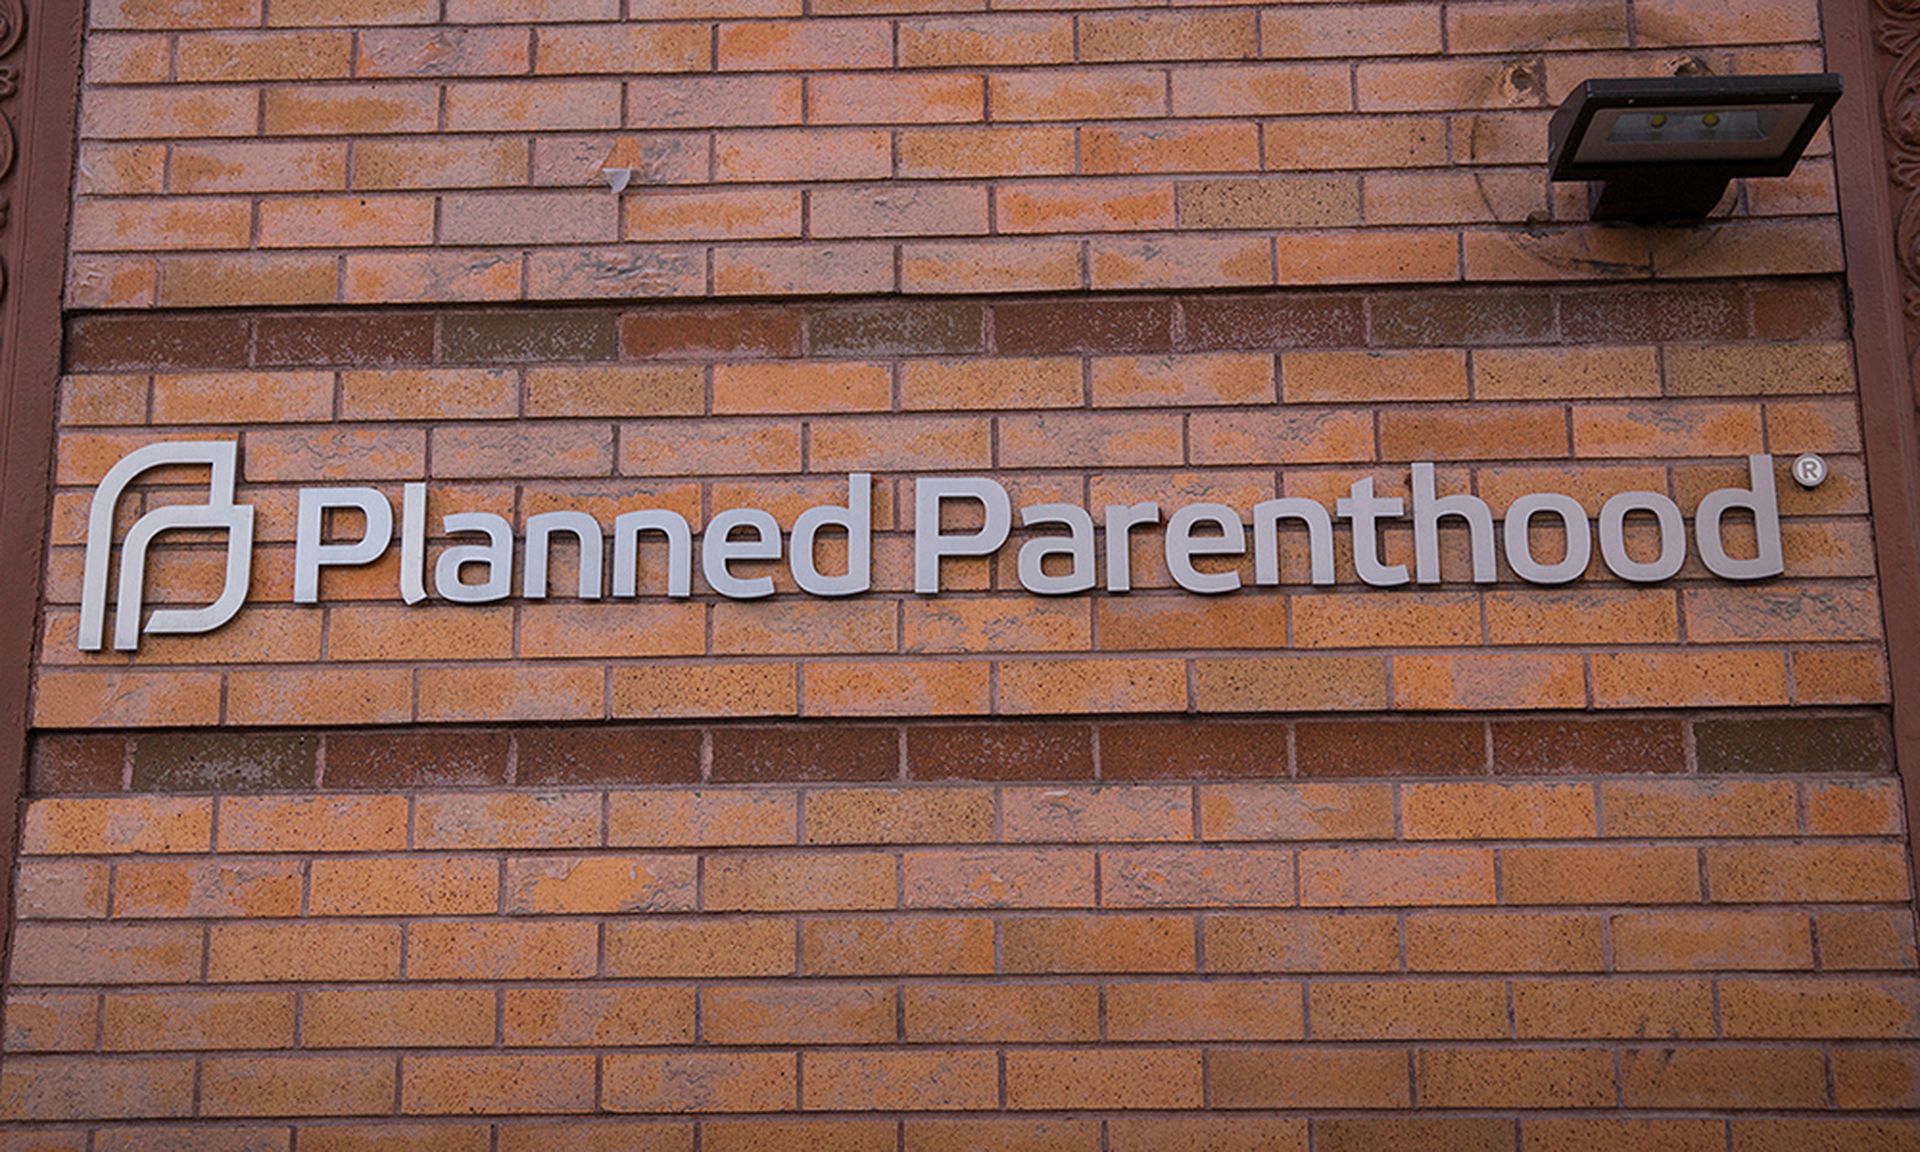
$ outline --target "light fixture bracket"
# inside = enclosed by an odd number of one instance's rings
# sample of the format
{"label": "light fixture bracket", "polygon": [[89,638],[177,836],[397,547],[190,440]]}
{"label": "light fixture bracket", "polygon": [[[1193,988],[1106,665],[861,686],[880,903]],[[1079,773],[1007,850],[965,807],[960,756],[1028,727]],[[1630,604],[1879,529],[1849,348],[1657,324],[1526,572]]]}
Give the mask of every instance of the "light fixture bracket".
{"label": "light fixture bracket", "polygon": [[1589,181],[1592,219],[1646,224],[1699,222],[1713,209],[1732,179],[1788,175],[1842,93],[1838,73],[1735,77],[1699,76],[1589,80],[1574,89],[1555,112],[1549,126],[1549,174],[1552,181]]}

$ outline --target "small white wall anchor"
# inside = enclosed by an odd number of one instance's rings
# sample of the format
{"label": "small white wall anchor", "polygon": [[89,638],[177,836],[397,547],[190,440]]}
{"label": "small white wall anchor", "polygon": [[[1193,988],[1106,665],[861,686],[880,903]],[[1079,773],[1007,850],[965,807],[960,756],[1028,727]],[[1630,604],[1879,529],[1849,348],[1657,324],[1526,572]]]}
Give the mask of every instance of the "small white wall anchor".
{"label": "small white wall anchor", "polygon": [[630,167],[608,167],[602,169],[602,174],[612,191],[617,195],[624,192],[631,182],[635,170]]}

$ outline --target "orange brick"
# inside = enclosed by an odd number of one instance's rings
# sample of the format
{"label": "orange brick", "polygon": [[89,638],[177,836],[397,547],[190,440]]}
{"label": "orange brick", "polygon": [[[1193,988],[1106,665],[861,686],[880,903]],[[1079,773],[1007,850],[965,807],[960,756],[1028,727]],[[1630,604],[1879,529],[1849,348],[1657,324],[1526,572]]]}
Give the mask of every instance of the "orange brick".
{"label": "orange brick", "polygon": [[702,1053],[660,1055],[621,1053],[604,1057],[603,1108],[612,1111],[657,1112],[760,1112],[790,1110],[798,1106],[798,1058],[790,1053],[766,1052],[719,1055]]}
{"label": "orange brick", "polygon": [[1064,907],[1092,907],[1095,902],[1095,858],[1092,852],[1065,850],[980,849],[967,851],[915,852],[904,855],[902,903],[913,908]]}
{"label": "orange brick", "polygon": [[701,1124],[702,1148],[720,1152],[750,1152],[754,1150],[789,1147],[803,1147],[825,1152],[886,1152],[897,1147],[899,1126],[896,1121],[863,1119],[799,1120],[768,1119],[764,1120],[710,1120]]}
{"label": "orange brick", "polygon": [[294,1040],[294,998],[291,992],[148,992],[112,994],[103,998],[102,1047],[109,1051],[146,1051],[292,1047]]}
{"label": "orange brick", "polygon": [[413,1114],[549,1113],[592,1110],[596,1092],[596,1060],[591,1054],[539,1055],[465,1053],[457,1055],[424,1055],[403,1057],[400,1096],[402,1112]]}
{"label": "orange brick", "polygon": [[[397,140],[355,139],[354,144],[353,187],[370,190],[391,190],[510,186],[522,182],[530,160],[527,142],[521,139],[441,137]],[[206,163],[210,168],[217,157],[209,157]]]}
{"label": "orange brick", "polygon": [[861,788],[812,791],[806,797],[805,838],[808,843],[832,844],[966,843],[991,841],[996,838],[994,797],[989,790],[976,788],[928,788],[894,789]]}
{"label": "orange brick", "polygon": [[0,1112],[10,1120],[36,1121],[136,1117],[183,1117],[192,1114],[194,1104],[195,1062],[190,1059],[103,1060],[86,1056],[10,1057],[5,1073],[0,1073]]}
{"label": "orange brick", "polygon": [[1612,1055],[1604,1049],[1569,1048],[1561,1049],[1429,1049],[1416,1054],[1416,1076],[1423,1104],[1434,1107],[1525,1108],[1607,1107],[1612,1103],[1614,1092]]}
{"label": "orange brick", "polygon": [[1676,596],[1667,589],[1581,589],[1566,590],[1534,589],[1506,592],[1495,590],[1485,596],[1488,636],[1495,644],[1555,643],[1574,637],[1591,644],[1634,644],[1676,642],[1679,638],[1679,610]]}
{"label": "orange brick", "polygon": [[407,848],[407,799],[402,796],[343,796],[300,798],[235,796],[224,799],[220,812],[219,847],[227,852],[350,851],[400,850]]}
{"label": "orange brick", "polygon": [[1074,30],[1071,17],[1063,14],[1033,15],[979,15],[928,17],[900,21],[896,66],[907,68],[992,65],[997,66],[1065,63],[1074,57]]}
{"label": "orange brick", "polygon": [[1147,12],[1103,13],[1079,19],[1079,50],[1082,61],[1245,59],[1254,55],[1258,35],[1251,12],[1176,11],[1163,13]]}
{"label": "orange brick", "polygon": [[801,194],[796,190],[774,189],[721,189],[639,197],[628,202],[623,225],[623,238],[630,241],[705,239],[733,239],[751,237],[792,238],[802,235]]}
{"label": "orange brick", "polygon": [[1198,794],[1202,838],[1209,840],[1272,840],[1373,839],[1394,837],[1393,797],[1390,786],[1369,784],[1247,784],[1202,785]]}
{"label": "orange brick", "polygon": [[1178,660],[1107,660],[1003,661],[999,669],[999,709],[1010,714],[1111,711],[1183,711],[1186,705],[1185,663]]}
{"label": "orange brick", "polygon": [[827,124],[890,124],[979,121],[984,119],[985,80],[980,75],[932,74],[824,75],[809,77],[808,110],[812,122]]}
{"label": "orange brick", "polygon": [[1198,413],[1190,417],[1191,462],[1198,465],[1264,464],[1284,461],[1302,464],[1369,460],[1373,459],[1373,421],[1359,413],[1341,410],[1275,410],[1252,413]]}
{"label": "orange brick", "polygon": [[943,917],[830,919],[803,921],[801,953],[806,973],[821,976],[912,974],[992,974],[995,970],[994,923],[987,918]]}
{"label": "orange brick", "polygon": [[453,131],[494,132],[575,129],[611,129],[618,126],[621,113],[621,90],[618,82],[594,80],[509,81],[505,82],[475,81],[450,83],[445,88],[445,128]]}
{"label": "orange brick", "polygon": [[329,609],[328,655],[335,660],[419,660],[454,652],[464,659],[507,658],[512,652],[513,615],[511,609],[478,606],[405,608],[385,605],[349,605]]}
{"label": "orange brick", "polygon": [[369,420],[514,416],[518,408],[518,381],[512,373],[504,370],[445,369],[409,371],[355,371],[341,374],[341,415],[348,419]]}
{"label": "orange brick", "polygon": [[719,413],[883,411],[891,406],[891,379],[884,365],[851,363],[767,364],[717,366],[714,370],[714,412]]}
{"label": "orange brick", "polygon": [[1710,1109],[1736,1108],[1813,1109],[1825,1107],[1826,1091],[1824,1062],[1818,1049],[1775,1047],[1763,1048],[1701,1047],[1627,1050],[1621,1057],[1621,1098],[1627,1108],[1687,1108]]}
{"label": "orange brick", "polygon": [[1002,796],[1003,838],[1012,841],[1130,841],[1187,840],[1192,838],[1191,789],[1141,785],[1118,785],[1102,787],[1009,788]]}
{"label": "orange brick", "polygon": [[1396,657],[1394,694],[1395,706],[1404,709],[1456,710],[1470,709],[1579,708],[1586,703],[1585,670],[1582,659],[1570,654],[1469,653],[1441,655],[1409,654]]}
{"label": "orange brick", "polygon": [[531,416],[585,416],[694,415],[702,411],[705,403],[704,374],[700,368],[656,365],[586,366],[531,367],[527,373],[527,413]]}
{"label": "orange brick", "polygon": [[131,89],[99,89],[89,92],[81,110],[81,136],[88,139],[126,139],[186,137],[207,138],[251,136],[256,133],[259,117],[259,95],[253,89],[236,86],[231,88]]}
{"label": "orange brick", "polygon": [[944,1052],[807,1052],[803,1057],[804,1082],[801,1105],[809,1109],[866,1110],[918,1109],[952,1111],[993,1107],[997,1101],[999,1070],[994,1053],[979,1051]]}
{"label": "orange brick", "polygon": [[922,178],[970,178],[1008,176],[1065,175],[1075,170],[1075,136],[1071,128],[1035,127],[968,127],[903,130],[897,134],[898,176]]}
{"label": "orange brick", "polygon": [[1166,84],[1163,74],[1149,69],[1106,69],[1034,70],[992,74],[987,78],[988,96],[996,119],[1020,121],[1048,121],[1160,116],[1166,114]]}
{"label": "orange brick", "polygon": [[1207,968],[1211,971],[1238,972],[1361,972],[1394,970],[1400,966],[1397,919],[1390,915],[1320,915],[1304,913],[1210,915],[1203,920]]}
{"label": "orange brick", "polygon": [[705,863],[703,884],[704,908],[722,911],[819,910],[892,908],[896,905],[895,865],[892,856],[880,854],[802,853],[790,852],[711,856]]}
{"label": "orange brick", "polygon": [[608,843],[617,846],[674,847],[716,845],[792,844],[796,837],[796,803],[794,795],[759,791],[675,791],[614,792],[608,798]]}
{"label": "orange brick", "polygon": [[1352,848],[1304,850],[1300,856],[1302,904],[1310,906],[1371,906],[1401,904],[1492,904],[1494,892],[1493,865],[1491,850],[1459,848]]}
{"label": "orange brick", "polygon": [[1191,920],[1184,916],[1127,914],[1106,916],[1040,916],[1009,920],[1002,926],[1004,965],[1008,972],[1191,972],[1195,964],[1195,935]]}
{"label": "orange brick", "polygon": [[606,932],[605,974],[612,977],[706,977],[791,975],[795,970],[795,935],[790,924],[768,919],[688,920],[637,918],[612,922]]}
{"label": "orange brick", "polygon": [[378,989],[319,989],[305,992],[302,1008],[302,1045],[317,1048],[429,1047],[490,1046],[495,1035],[495,996],[491,990],[478,988]]}
{"label": "orange brick", "polygon": [[[1471,410],[1458,409],[1390,411],[1381,414],[1380,451],[1387,459],[1444,460],[1500,458],[1567,457],[1567,424],[1561,408],[1484,406]],[[1577,440],[1581,455],[1596,455],[1583,444]],[[1623,455],[1661,455],[1656,451],[1619,453]],[[1576,421],[1590,408],[1576,409]]]}
{"label": "orange brick", "polygon": [[505,992],[502,1013],[502,1034],[508,1046],[582,1046],[690,1043],[694,1039],[696,1006],[694,990],[680,987],[592,986],[553,988],[511,988]]}
{"label": "orange brick", "polygon": [[[558,26],[541,28],[537,34],[537,72],[571,74],[612,72],[617,73],[704,72],[713,64],[711,31],[693,24],[646,24],[609,27],[603,24],[598,26]],[[758,26],[731,25],[730,32]]]}
{"label": "orange brick", "polygon": [[17,915],[24,919],[62,919],[101,918],[107,916],[110,868],[105,862],[65,860],[29,860],[21,861],[17,871]]}
{"label": "orange brick", "polygon": [[309,909],[312,915],[379,916],[404,915],[448,915],[493,912],[499,904],[498,866],[494,861],[477,858],[400,857],[315,861],[311,867]]}
{"label": "orange brick", "polygon": [[1097,406],[1123,407],[1201,404],[1237,405],[1267,403],[1274,399],[1274,362],[1271,356],[1248,354],[1216,354],[1149,357],[1099,357],[1091,362],[1092,401]]}
{"label": "orange brick", "polygon": [[401,928],[394,924],[332,924],[297,922],[293,923],[226,923],[213,926],[208,941],[207,979],[213,982],[337,981],[363,981],[399,978],[401,965]]}
{"label": "orange brick", "polygon": [[1309,1013],[1317,1040],[1505,1039],[1509,1031],[1506,989],[1499,981],[1421,980],[1329,982],[1309,986]]}
{"label": "orange brick", "polygon": [[1091,174],[1128,174],[1146,172],[1227,172],[1254,171],[1260,167],[1258,127],[1250,123],[1204,123],[1144,127],[1122,126],[1092,126],[1081,129],[1081,171]]}
{"label": "orange brick", "polygon": [[[967,1148],[991,1148],[1009,1152],[1093,1152],[1101,1147],[1101,1122],[1090,1118],[998,1118],[970,1117],[957,1119],[908,1117],[904,1123],[905,1152],[955,1152]],[[1121,1119],[1106,1122],[1118,1129]],[[1121,1148],[1116,1134],[1113,1149]]]}
{"label": "orange brick", "polygon": [[1596,805],[1594,787],[1584,784],[1502,784],[1438,783],[1406,785],[1402,794],[1402,820],[1406,839],[1551,839],[1590,838],[1596,835]]}
{"label": "orange brick", "polygon": [[1387,704],[1386,659],[1378,656],[1287,656],[1257,659],[1195,659],[1194,666],[1200,712],[1299,711],[1341,711],[1385,708]]}
{"label": "orange brick", "polygon": [[[486,1152],[491,1146],[492,1138],[489,1125],[420,1124],[400,1123],[386,1120],[363,1124],[328,1124],[301,1128],[299,1138],[310,1152],[393,1152],[404,1149],[420,1152]],[[503,1137],[503,1147],[522,1149],[511,1137]]]}
{"label": "orange brick", "polygon": [[1049,984],[1037,985],[992,985],[975,983],[950,985],[908,985],[903,992],[905,1037],[913,1042],[958,1043],[1000,1043],[1092,1041],[1099,1037],[1098,989],[1090,985]]}
{"label": "orange brick", "polygon": [[220,711],[220,684],[218,675],[146,672],[42,672],[36,677],[33,704],[33,721],[36,726],[57,728],[86,727],[105,728],[173,724],[211,725],[218,722]]}
{"label": "orange brick", "polygon": [[1037,181],[1003,189],[996,198],[997,220],[1001,231],[1015,233],[1105,232],[1114,231],[1127,232],[1171,228],[1174,223],[1174,190],[1172,185],[1150,181],[1112,180],[1096,182],[1059,182]]}
{"label": "orange brick", "polygon": [[1523,1038],[1558,1039],[1591,1039],[1704,1038],[1714,1036],[1714,1013],[1710,987],[1705,980],[1608,979],[1515,981],[1513,991],[1517,1034]]}
{"label": "orange brick", "polygon": [[1408,966],[1411,970],[1469,972],[1526,971],[1599,971],[1604,965],[1601,918],[1593,915],[1530,912],[1478,914],[1426,914],[1408,917],[1406,924]]}
{"label": "orange brick", "polygon": [[1816,913],[1816,926],[1821,943],[1822,966],[1828,970],[1909,969],[1916,965],[1914,931],[1911,919],[1898,912],[1878,910],[1840,909]]}
{"label": "orange brick", "polygon": [[1915,1008],[1920,989],[1909,977],[1830,979],[1729,979],[1720,982],[1720,999],[1723,1024],[1727,1037],[1754,1038],[1789,1038],[1884,1039],[1912,1038],[1918,1027]]}
{"label": "orange brick", "polygon": [[252,215],[247,201],[171,197],[164,200],[97,201],[84,199],[76,205],[72,241],[75,251],[122,251],[248,248]]}
{"label": "orange brick", "polygon": [[1115,1041],[1277,1041],[1302,1039],[1304,1019],[1300,984],[1289,982],[1262,981],[1227,983],[1127,983],[1111,985],[1107,990],[1108,1037]]}
{"label": "orange brick", "polygon": [[90,1051],[95,1047],[98,1027],[98,997],[94,994],[16,994],[6,998],[6,1042],[8,1050],[17,1054],[64,1051]]}
{"label": "orange brick", "polygon": [[714,176],[718,182],[837,181],[884,179],[891,172],[891,138],[885,131],[849,128],[815,128],[771,130],[735,130],[716,133]]}
{"label": "orange brick", "polygon": [[1638,837],[1763,836],[1793,835],[1798,829],[1798,798],[1794,786],[1788,781],[1742,780],[1661,781],[1603,781],[1599,787],[1609,835]]}
{"label": "orange brick", "polygon": [[1353,1046],[1329,1047],[1290,1046],[1273,1048],[1230,1048],[1209,1053],[1211,1101],[1215,1108],[1404,1108],[1410,1105],[1408,1062],[1404,1051]]}
{"label": "orange brick", "polygon": [[385,1115],[392,1110],[397,1061],[390,1055],[310,1056],[257,1054],[208,1058],[203,1063],[199,1082],[200,1114],[210,1116],[326,1116]]}
{"label": "orange brick", "polygon": [[21,844],[22,853],[33,855],[206,852],[211,844],[212,802],[203,799],[139,796],[106,798],[37,799],[27,806]]}
{"label": "orange brick", "polygon": [[1693,847],[1628,847],[1522,846],[1501,849],[1503,897],[1510,904],[1636,904],[1691,903],[1701,899],[1697,852]]}
{"label": "orange brick", "polygon": [[1912,1108],[1914,1098],[1915,1072],[1911,1048],[1840,1048],[1833,1052],[1833,1066],[1836,1102],[1843,1108]]}
{"label": "orange brick", "polygon": [[1326,10],[1287,8],[1261,11],[1261,44],[1263,56],[1274,58],[1410,55],[1439,53],[1442,47],[1441,9],[1430,5],[1411,5],[1350,14]]}
{"label": "orange brick", "polygon": [[1465,353],[1451,350],[1422,350],[1398,352],[1287,352],[1282,356],[1283,391],[1288,402],[1335,402],[1395,399],[1465,399],[1468,389]]}
{"label": "orange brick", "polygon": [[920,661],[909,664],[807,663],[801,668],[806,685],[803,713],[816,716],[927,715],[981,714],[989,710],[990,672],[985,662],[946,662]]}
{"label": "orange brick", "polygon": [[118,863],[115,877],[114,914],[118,917],[251,917],[300,915],[303,883],[298,860],[161,860],[137,859]]}
{"label": "orange brick", "polygon": [[1807,969],[1813,964],[1809,917],[1803,912],[1780,910],[1731,911],[1713,910],[1621,913],[1610,917],[1609,930],[1614,966],[1623,971],[1738,969]]}
{"label": "orange brick", "polygon": [[1200,1052],[1190,1049],[1081,1049],[1071,1050],[1015,1049],[1006,1055],[1007,1105],[1014,1110],[1079,1108],[1162,1109],[1199,1106],[1202,1100]]}
{"label": "orange brick", "polygon": [[512,859],[508,862],[505,885],[505,905],[508,912],[576,914],[599,912],[684,911],[693,909],[696,883],[694,860],[684,856],[588,856],[584,857]]}
{"label": "orange brick", "polygon": [[725,716],[729,718],[796,714],[798,708],[796,667],[784,664],[733,664],[704,667],[674,666],[614,669],[612,680],[613,712],[618,717]]}
{"label": "orange brick", "polygon": [[398,83],[363,83],[336,87],[279,87],[267,89],[264,101],[264,129],[267,136],[348,135],[430,132],[436,127],[438,115],[438,89],[429,85]]}
{"label": "orange brick", "polygon": [[1709,846],[1706,850],[1707,881],[1714,900],[1733,902],[1901,902],[1908,898],[1908,868],[1904,853],[1897,845],[1832,843],[1799,845],[1741,845]]}
{"label": "orange brick", "polygon": [[1784,653],[1759,650],[1736,652],[1680,652],[1597,654],[1591,657],[1594,702],[1601,708],[1762,705],[1787,703]]}
{"label": "orange brick", "polygon": [[566,979],[592,976],[597,969],[598,926],[590,921],[550,920],[537,922],[491,921],[435,921],[410,924],[407,945],[407,973],[414,979]]}
{"label": "orange brick", "polygon": [[1282,849],[1152,849],[1102,852],[1102,904],[1109,907],[1195,906],[1200,907],[1285,907],[1297,903],[1292,853]]}
{"label": "orange brick", "polygon": [[1897,835],[1902,828],[1900,791],[1892,781],[1833,782],[1819,781],[1804,785],[1806,831],[1818,835],[1862,836],[1867,835]]}
{"label": "orange brick", "polygon": [[1482,349],[1473,353],[1474,390],[1477,397],[1491,399],[1585,398],[1627,396],[1649,397],[1660,395],[1659,364],[1653,347],[1571,347],[1546,349]]}
{"label": "orange brick", "polygon": [[[1444,164],[1446,157],[1446,138],[1443,121],[1429,117],[1290,117],[1263,125],[1265,166],[1269,169],[1311,171],[1357,168],[1400,169]],[[1176,86],[1186,77],[1176,73]]]}
{"label": "orange brick", "polygon": [[1769,1118],[1761,1121],[1734,1120],[1731,1126],[1737,1152],[1849,1152],[1853,1149],[1880,1147],[1899,1149],[1913,1144],[1920,1136],[1920,1127],[1904,1119],[1803,1119]]}
{"label": "orange brick", "polygon": [[901,366],[901,399],[904,410],[927,410],[1079,407],[1083,401],[1081,362],[1073,358],[1021,359],[913,360]]}
{"label": "orange brick", "polygon": [[417,800],[414,847],[423,849],[525,848],[586,847],[599,843],[600,803],[598,795],[575,793],[537,794],[517,793],[489,795],[430,794]]}
{"label": "orange brick", "polygon": [[881,987],[828,985],[806,986],[785,984],[765,986],[709,987],[702,993],[701,1012],[703,1038],[710,1044],[848,1044],[881,1043],[895,1039],[895,1008],[893,990]]}

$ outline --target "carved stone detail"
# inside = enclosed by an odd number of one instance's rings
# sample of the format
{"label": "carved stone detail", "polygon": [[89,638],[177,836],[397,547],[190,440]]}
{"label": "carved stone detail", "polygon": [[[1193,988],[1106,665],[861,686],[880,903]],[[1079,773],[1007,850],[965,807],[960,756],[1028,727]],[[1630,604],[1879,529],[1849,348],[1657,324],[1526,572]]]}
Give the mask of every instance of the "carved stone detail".
{"label": "carved stone detail", "polygon": [[[1872,29],[1885,76],[1879,95],[1894,197],[1896,253],[1901,269],[1909,364],[1916,388],[1920,390],[1920,0],[1874,0],[1876,11]],[[1920,391],[1916,391],[1915,404],[1920,408]]]}
{"label": "carved stone detail", "polygon": [[[26,13],[21,0],[0,0],[0,101],[12,101],[20,91],[19,67],[7,61],[20,46],[25,28]],[[5,186],[14,173],[18,149],[14,115],[8,110],[0,107],[0,232],[4,232],[11,223],[11,195]],[[10,277],[4,259],[0,259],[0,299],[4,299]]]}

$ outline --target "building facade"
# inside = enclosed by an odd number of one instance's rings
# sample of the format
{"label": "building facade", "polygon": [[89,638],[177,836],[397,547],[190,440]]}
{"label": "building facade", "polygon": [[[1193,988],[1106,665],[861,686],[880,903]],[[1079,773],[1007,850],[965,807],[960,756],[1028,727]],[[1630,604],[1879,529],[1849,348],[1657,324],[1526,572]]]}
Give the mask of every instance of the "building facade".
{"label": "building facade", "polygon": [[[1920,293],[1920,8],[1908,0],[1476,0],[1239,4],[1058,0],[3,0],[0,294],[0,785],[9,817],[0,1148],[55,1152],[1010,1150],[1841,1152],[1920,1149],[1920,1007],[1908,814],[1920,765],[1920,479],[1913,358]],[[1548,180],[1548,117],[1591,78],[1839,73],[1847,91],[1791,176],[1738,181],[1707,222],[1650,227],[1592,222],[1588,186]]]}

